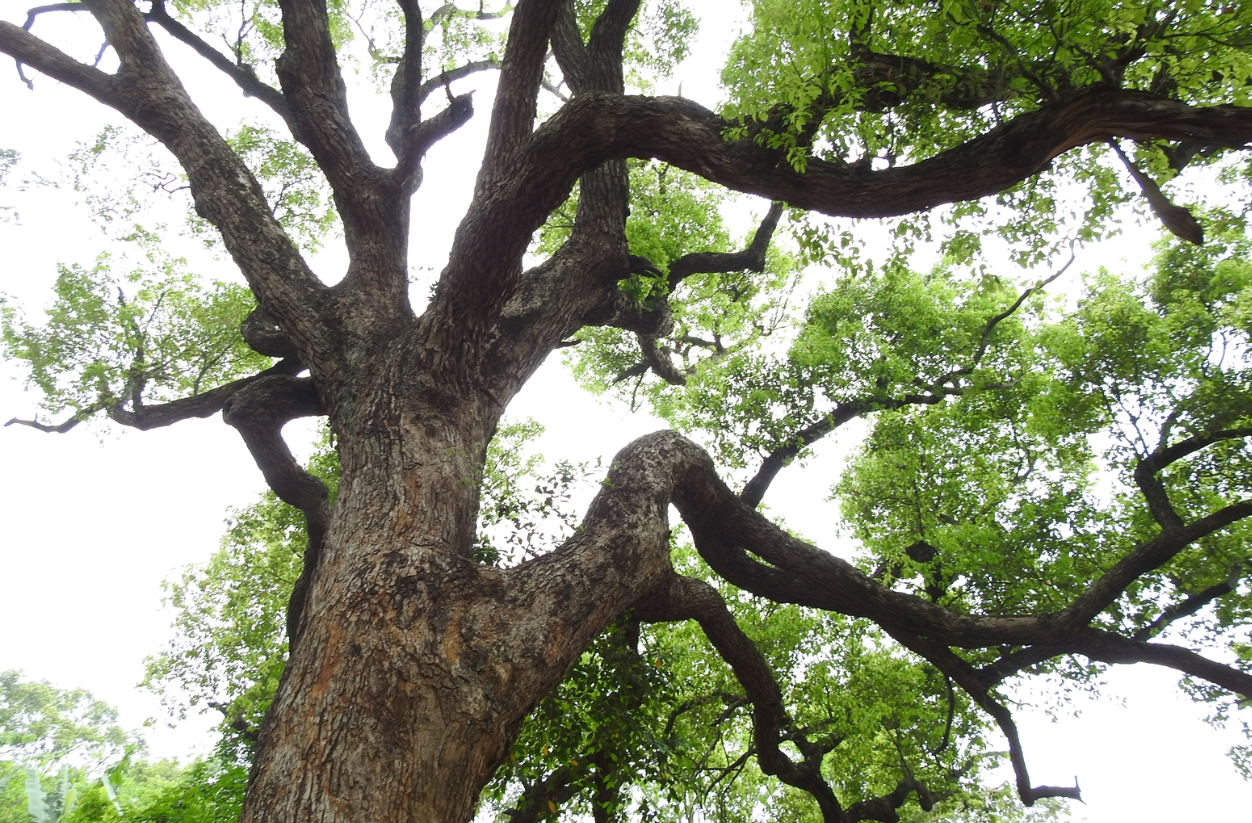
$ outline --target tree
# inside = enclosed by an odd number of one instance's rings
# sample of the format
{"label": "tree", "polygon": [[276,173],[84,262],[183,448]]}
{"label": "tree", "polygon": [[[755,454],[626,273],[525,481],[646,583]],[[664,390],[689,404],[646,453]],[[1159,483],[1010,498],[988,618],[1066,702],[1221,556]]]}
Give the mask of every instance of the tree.
{"label": "tree", "polygon": [[[1033,785],[1000,684],[1032,669],[1089,677],[1074,655],[1099,663],[1153,662],[1180,670],[1223,712],[1252,691],[1245,644],[1248,498],[1247,289],[1236,240],[1193,260],[1179,250],[1146,295],[1108,283],[1077,316],[1036,333],[1026,300],[990,273],[910,275],[900,261],[913,238],[938,230],[925,212],[955,202],[945,251],[953,268],[977,260],[980,227],[996,226],[1025,263],[1047,260],[1061,233],[1097,237],[1120,196],[1113,162],[1124,165],[1158,219],[1176,236],[1198,243],[1202,222],[1166,197],[1156,180],[1206,165],[1238,179],[1230,153],[1252,140],[1247,51],[1252,12],[1238,4],[1079,2],[1033,6],[980,2],[789,4],[761,1],[725,72],[734,99],[720,116],[685,98],[624,94],[679,53],[692,18],[664,2],[641,19],[638,0],[591,3],[526,0],[502,10],[313,2],[226,6],[93,0],[32,10],[25,26],[0,22],[0,52],[113,108],[172,154],[185,178],[157,177],[157,190],[183,186],[248,285],[189,292],[175,260],[123,209],[112,212],[142,251],[134,275],[115,274],[112,261],[62,272],[58,306],[42,328],[6,312],[5,339],[63,422],[27,424],[61,433],[98,414],[141,430],[218,412],[239,431],[276,496],[304,514],[307,543],[287,614],[288,659],[260,734],[242,820],[466,820],[520,735],[524,718],[570,671],[628,667],[634,623],[697,623],[752,710],[750,751],[762,772],[810,798],[825,820],[897,819],[906,802],[927,806],[933,793],[884,720],[875,744],[897,750],[893,775],[857,784],[837,766],[839,735],[789,709],[777,680],[819,663],[759,646],[726,606],[726,593],[818,611],[870,683],[896,676],[881,656],[857,656],[857,642],[913,657],[916,689],[970,701],[1005,734],[1021,800],[1078,796],[1077,788]],[[739,495],[723,484],[707,451],[668,431],[623,448],[576,532],[546,554],[509,567],[475,552],[487,448],[508,404],[547,355],[573,342],[579,370],[590,382],[638,391],[679,424],[711,433],[714,452],[732,470],[764,458]],[[423,236],[408,220],[426,152],[473,117],[473,100],[452,86],[479,70],[499,73],[475,195],[428,303],[410,293],[407,248]],[[865,569],[812,547],[757,512],[773,476],[819,438],[860,417],[875,421],[868,447],[842,486],[867,554]],[[792,209],[855,218],[903,216],[897,258],[873,267],[828,223],[795,217],[799,252],[861,273],[810,304],[805,325],[782,360],[765,343],[787,328],[777,291],[794,267],[771,250],[785,204]],[[295,142],[256,132],[224,138],[193,103],[157,43],[182,42],[269,112]],[[386,135],[395,165],[378,165],[350,118],[339,58],[356,23],[393,104]],[[739,252],[718,231],[696,232],[718,199],[693,178],[777,201]],[[341,471],[336,493],[295,461],[279,433],[286,421],[325,416]],[[90,65],[31,32],[52,14],[87,13],[103,33],[112,62]],[[338,283],[314,276],[300,247],[320,238],[319,184],[333,200],[350,262]],[[579,784],[598,817],[625,802],[628,769]],[[1205,615],[1195,646],[1219,639],[1225,658],[1152,638],[1195,613]],[[1099,457],[1125,481],[1102,506],[1081,471]],[[1066,182],[1084,183],[1092,199],[1073,224],[1053,212]],[[671,545],[670,504],[678,510],[707,573]],[[1238,230],[1240,216],[1213,212],[1210,235]],[[1128,434],[1097,453],[1091,435],[1105,429]],[[541,118],[540,99],[551,89],[560,105]]]}

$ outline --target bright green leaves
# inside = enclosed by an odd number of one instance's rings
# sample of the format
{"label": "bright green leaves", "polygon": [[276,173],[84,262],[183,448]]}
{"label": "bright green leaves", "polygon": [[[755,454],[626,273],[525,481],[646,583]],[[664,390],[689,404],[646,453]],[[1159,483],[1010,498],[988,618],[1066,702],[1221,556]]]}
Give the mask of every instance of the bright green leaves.
{"label": "bright green leaves", "polygon": [[[673,320],[673,330],[656,340],[657,356],[670,365],[671,373],[663,380],[647,374],[645,356],[635,335],[617,328],[585,328],[577,334],[581,344],[569,350],[567,358],[581,384],[597,392],[612,391],[633,403],[646,398],[662,416],[676,415],[685,393],[674,388],[674,382],[699,380],[701,373],[744,351],[751,350],[778,330],[800,266],[794,257],[772,245],[766,254],[764,272],[732,271],[693,274],[681,278],[671,290],[671,271],[682,267],[688,255],[723,254],[748,247],[752,235],[733,242],[720,212],[730,201],[723,191],[695,176],[655,162],[630,164],[631,210],[626,223],[630,253],[647,259],[653,270],[635,273],[618,285],[642,310],[654,310],[664,304]],[[540,236],[540,251],[553,251],[568,237],[575,206],[573,200],[555,214]]]}
{"label": "bright green leaves", "polygon": [[228,138],[228,142],[261,182],[268,202],[276,219],[296,244],[309,251],[317,251],[328,237],[334,237],[339,226],[338,217],[326,179],[308,151],[293,141],[280,138],[272,129],[252,125],[243,125]]}
{"label": "bright green leaves", "polygon": [[91,269],[76,265],[62,266],[56,284],[57,297],[42,324],[32,324],[14,307],[3,306],[2,328],[5,357],[24,363],[31,381],[43,394],[42,408],[55,416],[68,412],[79,421],[102,411],[137,411],[142,405],[164,402],[206,390],[264,367],[270,362],[248,349],[238,331],[240,323],[254,305],[245,287],[219,283],[205,287],[184,270],[184,261],[168,257],[149,243],[145,257],[125,275],[114,270],[118,262],[103,255]]}
{"label": "bright green leaves", "polygon": [[[951,0],[940,2],[879,3],[868,0],[799,4],[759,0],[753,4],[753,29],[736,42],[722,77],[732,96],[725,113],[739,123],[728,136],[754,139],[802,171],[809,157],[874,169],[921,160],[963,143],[1020,114],[1098,86],[1147,92],[1202,106],[1248,100],[1252,10],[1245,4],[1096,0],[1057,4],[1050,15],[1038,4]],[[1089,241],[1114,231],[1113,209],[1138,193],[1101,149],[1085,149],[1068,152],[1048,172],[990,200],[959,206],[943,215],[962,218],[956,228],[968,234],[963,253],[948,230],[921,214],[899,219],[900,244],[936,237],[947,244],[942,253],[958,261],[979,245],[981,236],[997,233],[1012,244],[1016,263],[1036,266],[1066,240]],[[1214,162],[1221,151],[1186,152],[1176,147],[1144,144],[1135,158],[1141,169],[1163,183],[1186,163]]]}
{"label": "bright green leaves", "polygon": [[234,514],[220,550],[204,566],[187,568],[178,579],[165,582],[166,603],[175,612],[175,637],[164,652],[148,660],[145,686],[157,692],[176,715],[184,716],[188,708],[213,708],[222,713],[223,749],[238,758],[251,750],[254,735],[277,687],[286,661],[285,619],[288,598],[302,568],[305,537],[302,515],[268,493],[261,501]]}
{"label": "bright green leaves", "polygon": [[73,756],[102,760],[120,753],[132,741],[129,735],[117,725],[118,711],[83,689],[58,690],[46,682],[23,681],[17,671],[0,672],[0,758],[20,761],[46,770]]}
{"label": "bright green leaves", "polygon": [[[982,383],[976,377],[967,391],[936,404],[883,412],[837,489],[848,525],[871,553],[867,565],[887,582],[963,609],[995,613],[1047,612],[1060,608],[1133,547],[1161,532],[1133,475],[1142,460],[1177,445],[1195,442],[1196,448],[1155,472],[1184,522],[1191,522],[1246,497],[1252,462],[1244,431],[1252,431],[1252,377],[1248,358],[1250,339],[1242,307],[1250,286],[1246,239],[1233,227],[1222,242],[1201,248],[1165,247],[1148,282],[1139,285],[1105,273],[1093,277],[1070,317],[996,325],[1007,341],[1005,366]],[[1122,631],[1142,631],[1168,607],[1243,572],[1248,558],[1247,526],[1237,524],[1189,547],[1158,572],[1140,578],[1102,620]],[[1236,586],[1216,610],[1189,622],[1212,641],[1248,622],[1247,591]],[[856,352],[858,320],[852,317],[841,338]],[[816,359],[848,357],[838,347]],[[919,326],[910,335],[943,336]],[[908,361],[927,380],[925,362]]]}

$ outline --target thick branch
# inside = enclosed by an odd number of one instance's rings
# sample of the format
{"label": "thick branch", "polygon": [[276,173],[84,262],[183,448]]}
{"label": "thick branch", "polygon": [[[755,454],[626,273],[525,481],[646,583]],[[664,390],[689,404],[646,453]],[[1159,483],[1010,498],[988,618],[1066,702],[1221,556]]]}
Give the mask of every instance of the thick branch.
{"label": "thick branch", "polygon": [[404,49],[391,83],[392,112],[389,125],[385,133],[385,141],[399,159],[407,155],[405,135],[420,121],[422,52],[425,38],[422,14],[418,0],[397,0],[403,15]]}
{"label": "thick branch", "polygon": [[560,0],[520,0],[511,19],[506,50],[501,65],[497,93],[492,113],[484,162],[479,175],[479,184],[498,177],[533,132],[537,103],[549,37],[560,6]]}
{"label": "thick branch", "polygon": [[779,747],[781,727],[787,722],[781,693],[765,658],[734,620],[721,597],[713,587],[697,579],[673,574],[665,583],[636,605],[635,613],[642,621],[653,622],[692,619],[696,620],[720,656],[729,664],[753,705],[753,731],[758,761],[762,771],[810,794],[818,804],[826,823],[842,823],[846,819],[842,807],[820,773],[822,751],[796,765]]}
{"label": "thick branch", "polygon": [[1194,108],[1173,100],[1136,92],[1096,89],[1022,115],[966,143],[919,162],[875,171],[811,159],[803,173],[794,169],[777,152],[747,140],[727,142],[723,136],[732,125],[692,101],[679,98],[626,97],[597,91],[578,95],[537,131],[508,173],[492,174],[490,186],[482,176],[476,205],[461,227],[442,287],[448,291],[436,308],[450,323],[472,313],[491,318],[516,287],[516,269],[501,265],[500,260],[520,260],[532,233],[565,198],[579,175],[613,157],[654,157],[731,188],[836,216],[875,217],[897,215],[996,193],[1043,170],[1056,157],[1074,147],[1118,136],[1196,141],[1241,149],[1252,137],[1252,108],[1233,106]]}
{"label": "thick branch", "polygon": [[215,49],[188,28],[168,14],[165,0],[153,0],[151,9],[144,17],[160,26],[173,37],[191,48],[216,68],[228,76],[246,95],[260,100],[282,117],[295,137],[299,140],[298,127],[281,92],[260,80],[251,66],[235,63]]}
{"label": "thick branch", "polygon": [[119,403],[111,406],[103,405],[79,413],[59,424],[53,425],[13,418],[5,426],[17,424],[52,433],[66,433],[98,411],[106,411],[110,419],[122,425],[141,430],[160,428],[191,418],[206,418],[222,410],[234,395],[265,379],[275,376],[287,376],[295,374],[304,367],[296,360],[290,358],[256,375],[238,380],[196,395],[162,404],[127,409]]}
{"label": "thick branch", "polygon": [[378,171],[348,115],[346,88],[339,68],[330,30],[326,5],[316,0],[280,0],[286,49],[275,65],[284,95],[289,102],[310,150],[338,196],[343,197]]}
{"label": "thick branch", "polygon": [[235,394],[223,408],[223,419],[239,431],[269,486],[280,499],[301,511],[305,515],[307,538],[303,571],[292,592],[288,615],[289,645],[294,648],[299,638],[309,584],[316,571],[330,516],[328,489],[323,481],[303,469],[294,458],[281,435],[282,425],[296,418],[321,415],[325,412],[312,379],[284,376],[273,376],[255,382]]}
{"label": "thick branch", "polygon": [[687,254],[672,262],[669,267],[669,283],[672,290],[685,278],[695,274],[708,273],[724,273],[742,271],[763,272],[765,265],[766,253],[785,207],[782,202],[773,202],[747,248],[739,252],[727,253],[714,253],[710,252]]}

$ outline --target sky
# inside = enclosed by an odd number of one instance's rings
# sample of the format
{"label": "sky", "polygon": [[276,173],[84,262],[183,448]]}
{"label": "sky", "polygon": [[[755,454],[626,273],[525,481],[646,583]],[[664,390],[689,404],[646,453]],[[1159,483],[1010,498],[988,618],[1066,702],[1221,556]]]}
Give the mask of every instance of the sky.
{"label": "sky", "polygon": [[[153,755],[185,757],[207,747],[212,716],[192,717],[172,729],[154,697],[138,688],[145,656],[159,652],[170,637],[170,614],[161,608],[161,582],[188,564],[203,562],[217,549],[229,507],[251,504],[264,484],[237,434],[215,417],[146,433],[86,425],[62,436],[16,426],[0,429],[0,599],[0,670],[15,668],[62,688],[83,687],[120,708],[125,726],[156,721],[146,733]],[[1063,711],[1054,724],[1043,711],[1027,711],[1018,716],[1034,782],[1068,785],[1077,777],[1087,802],[1071,818],[1103,822],[1230,818],[1233,811],[1252,808],[1252,786],[1240,780],[1223,752],[1238,739],[1202,724],[1199,709],[1178,694],[1171,672],[1135,666],[1116,669],[1109,675],[1104,701],[1079,701],[1080,719]],[[0,189],[0,205],[16,205],[18,217],[0,225],[0,290],[33,314],[49,303],[57,262],[91,264],[104,243],[72,189],[63,183]],[[38,173],[53,182],[66,176],[58,161],[112,118],[101,106],[42,77],[29,92],[8,64],[0,66],[0,146],[23,152],[17,182]],[[510,408],[514,420],[532,416],[549,426],[537,449],[552,459],[608,457],[632,439],[662,426],[651,418],[604,405],[576,388],[554,357]],[[455,90],[477,87],[478,115],[464,131],[431,151],[413,217],[421,232],[414,258],[435,272],[467,200],[490,100],[491,79],[480,78]],[[838,517],[826,491],[849,441],[847,437],[818,445],[809,471],[785,470],[770,492],[769,502],[789,523],[820,544],[834,542]],[[195,97],[210,116],[225,123],[253,107],[214,79],[193,70],[185,74]],[[715,65],[692,61],[658,89],[713,105],[718,99]],[[1101,249],[1082,252],[1074,271],[1143,264],[1147,242],[1134,234]],[[704,26],[692,54],[721,56],[738,22],[722,5],[703,5]],[[11,365],[0,365],[0,419],[31,417],[36,401]],[[386,111],[354,95],[353,112],[379,152]],[[26,4],[0,0],[0,19],[21,23]],[[332,250],[315,261],[315,268],[331,277],[343,264]],[[171,46],[171,58],[193,65]],[[293,447],[308,439],[293,432]]]}

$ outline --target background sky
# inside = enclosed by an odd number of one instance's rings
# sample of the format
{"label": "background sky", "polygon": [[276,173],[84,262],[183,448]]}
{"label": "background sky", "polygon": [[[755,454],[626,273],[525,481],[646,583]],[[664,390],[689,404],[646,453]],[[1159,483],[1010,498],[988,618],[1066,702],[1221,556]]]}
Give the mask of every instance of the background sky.
{"label": "background sky", "polygon": [[[161,606],[161,582],[189,563],[204,562],[218,546],[228,508],[252,503],[264,483],[237,434],[216,417],[149,432],[82,426],[65,435],[44,434],[18,425],[0,430],[0,655],[0,670],[15,668],[62,688],[84,687],[121,710],[125,726],[156,720],[147,735],[154,756],[187,756],[207,748],[213,716],[192,717],[172,729],[154,697],[136,688],[146,656],[159,652],[170,635],[170,616]],[[1087,802],[1074,807],[1073,819],[1105,822],[1237,818],[1252,807],[1252,786],[1241,781],[1223,752],[1239,738],[1203,725],[1200,710],[1178,694],[1173,673],[1141,666],[1116,668],[1101,701],[1081,699],[1051,722],[1044,710],[1057,702],[1046,695],[1018,716],[1034,783],[1070,785],[1077,776]],[[24,162],[0,194],[0,205],[16,206],[18,218],[0,225],[0,290],[35,314],[51,300],[57,262],[90,265],[105,244],[65,179],[60,160],[114,117],[88,98],[42,77],[29,92],[9,64],[0,67],[0,147],[21,150]],[[605,406],[577,389],[553,357],[511,407],[511,418],[535,417],[549,427],[537,449],[552,459],[608,457],[635,437],[662,426],[647,416]],[[425,183],[415,203],[415,266],[434,276],[468,199],[492,91],[489,76],[457,84],[457,92],[476,87],[478,114],[470,125],[428,155]],[[777,480],[766,501],[793,526],[821,545],[834,544],[838,513],[824,498],[849,438],[820,443],[807,471],[793,466]],[[705,22],[691,60],[658,89],[712,105],[718,100],[716,65],[739,21],[737,5],[708,2],[697,7]],[[172,44],[166,51],[183,66],[196,100],[216,122],[227,123],[260,109],[199,69],[184,51]],[[1151,234],[1140,232],[1097,250],[1083,250],[1067,280],[1101,265],[1138,267],[1145,261]],[[18,370],[0,364],[0,420],[33,415],[37,398],[25,392]],[[352,112],[381,159],[386,110],[354,95]],[[333,279],[343,264],[333,249],[316,260],[315,269]],[[26,4],[0,0],[0,18],[19,23],[25,18]],[[203,271],[220,279],[234,276],[228,266],[209,261]],[[38,174],[60,186],[18,184]],[[293,447],[308,440],[296,432]]]}

